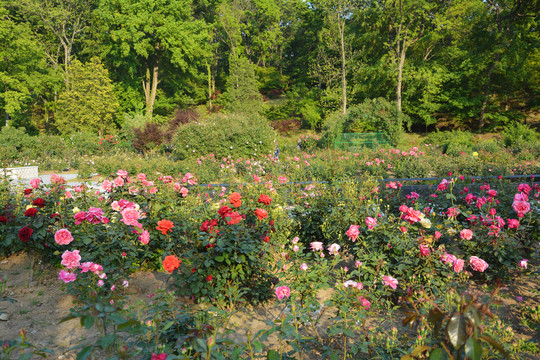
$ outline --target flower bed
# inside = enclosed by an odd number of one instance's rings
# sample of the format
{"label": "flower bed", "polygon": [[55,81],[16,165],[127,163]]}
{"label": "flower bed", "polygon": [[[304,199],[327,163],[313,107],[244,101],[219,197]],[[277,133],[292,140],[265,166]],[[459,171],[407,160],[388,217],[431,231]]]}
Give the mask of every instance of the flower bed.
{"label": "flower bed", "polygon": [[[59,266],[58,278],[82,304],[73,314],[87,327],[96,326],[104,333],[102,341],[82,350],[90,353],[96,346],[110,354],[146,358],[169,354],[170,358],[189,358],[202,353],[231,357],[235,354],[265,354],[270,358],[286,352],[290,355],[316,352],[325,356],[372,356],[375,352],[395,356],[399,353],[445,352],[449,356],[488,344],[503,352],[509,350],[482,331],[481,319],[489,312],[476,298],[464,299],[447,295],[466,287],[470,281],[504,281],[518,272],[528,272],[537,250],[540,185],[532,181],[518,184],[498,179],[472,187],[469,177],[455,174],[440,182],[431,194],[402,193],[400,182],[381,183],[367,176],[363,182],[336,182],[302,185],[289,183],[312,165],[293,158],[289,165],[269,163],[273,171],[253,173],[253,166],[246,171],[254,181],[246,185],[220,189],[198,186],[197,174],[151,175],[118,170],[114,177],[102,182],[100,191],[81,185],[68,190],[62,177],[52,176],[50,188],[35,180],[22,192],[2,191],[0,218],[0,249],[4,255],[24,250],[36,260]],[[141,323],[141,315],[127,309],[121,289],[128,286],[130,274],[144,268],[170,272],[171,290],[191,298],[199,307],[166,313],[160,330]],[[221,329],[226,329],[231,312],[247,303],[258,304],[274,297],[288,305],[283,317],[263,332],[251,334],[248,343],[231,343],[209,318],[221,318]],[[385,348],[366,331],[366,316],[409,303],[411,312],[407,322],[421,322],[424,311],[433,315],[418,329],[425,332],[422,343],[400,333],[395,347]],[[331,326],[324,330],[316,327],[322,310],[333,312]],[[280,342],[270,349],[261,346],[269,335],[278,333]],[[325,305],[318,300],[319,291],[331,289],[333,295]],[[163,293],[161,306],[174,306],[174,295]],[[356,162],[344,165],[333,179],[343,178]],[[439,318],[441,334],[428,323]],[[476,315],[466,312],[462,306],[478,308]],[[286,173],[282,167],[297,163],[298,167]],[[456,315],[464,322],[454,330]],[[119,344],[138,344],[121,350]],[[146,309],[145,317],[155,310]]]}

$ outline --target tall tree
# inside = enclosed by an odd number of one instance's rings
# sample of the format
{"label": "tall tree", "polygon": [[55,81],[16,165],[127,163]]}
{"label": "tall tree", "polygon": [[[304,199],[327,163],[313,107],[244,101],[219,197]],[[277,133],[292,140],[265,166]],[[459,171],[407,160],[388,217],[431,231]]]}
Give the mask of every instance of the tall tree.
{"label": "tall tree", "polygon": [[0,42],[3,46],[0,46],[0,105],[4,112],[6,127],[9,123],[10,115],[24,111],[28,111],[27,104],[35,94],[35,89],[40,86],[45,66],[45,60],[42,52],[38,44],[33,37],[30,28],[26,23],[18,24],[9,18],[8,11],[4,7],[0,5]]}
{"label": "tall tree", "polygon": [[171,75],[175,73],[186,74],[203,64],[208,55],[208,29],[204,22],[193,18],[191,6],[191,0],[102,0],[96,14],[104,26],[103,32],[105,46],[104,54],[117,69],[122,68],[133,77],[137,75],[142,85],[145,101],[146,115],[150,121],[153,115],[156,98],[163,73],[167,72]]}
{"label": "tall tree", "polygon": [[113,85],[108,76],[108,72],[103,66],[98,58],[94,57],[87,64],[83,64],[74,58],[71,67],[71,80],[67,89],[60,94],[58,101],[58,108],[56,121],[56,125],[61,133],[66,134],[81,131],[97,132],[99,135],[114,132],[115,127],[114,120],[115,112],[119,105],[115,94],[113,90]]}
{"label": "tall tree", "polygon": [[21,14],[27,16],[27,21],[32,24],[34,33],[41,43],[47,57],[50,63],[56,69],[62,64],[61,68],[65,85],[69,83],[69,67],[73,54],[74,45],[82,33],[89,24],[93,0],[23,0],[17,1],[13,0],[13,5],[20,8]]}
{"label": "tall tree", "polygon": [[[345,114],[347,109],[347,60],[351,57],[352,51],[347,37],[348,33],[347,25],[353,15],[354,11],[358,4],[358,1],[348,0],[318,0],[313,2],[314,6],[322,10],[325,18],[325,26],[320,33],[321,41],[323,46],[319,48],[320,59],[329,59],[329,54],[324,50],[327,48],[331,51],[339,54],[341,86],[341,103],[342,113]],[[332,66],[330,63],[327,69],[321,71],[329,71]]]}

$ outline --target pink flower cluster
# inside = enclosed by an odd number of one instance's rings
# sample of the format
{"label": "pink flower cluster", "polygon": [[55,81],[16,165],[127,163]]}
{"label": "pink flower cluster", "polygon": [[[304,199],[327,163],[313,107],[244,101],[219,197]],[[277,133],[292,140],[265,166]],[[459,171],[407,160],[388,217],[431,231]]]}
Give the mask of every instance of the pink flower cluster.
{"label": "pink flower cluster", "polygon": [[275,292],[278,299],[281,300],[285,297],[288,298],[290,295],[290,291],[289,287],[285,286],[280,286],[278,287],[277,287]]}
{"label": "pink flower cluster", "polygon": [[103,267],[100,265],[92,262],[88,262],[80,263],[81,257],[78,250],[71,251],[65,251],[62,255],[62,259],[61,264],[66,267],[67,271],[65,269],[60,271],[58,279],[64,281],[64,283],[67,283],[75,281],[78,275],[75,273],[76,269],[80,269],[82,274],[89,271],[97,275],[99,279],[97,283],[100,287],[104,285],[103,279],[107,278],[106,274],[103,271]]}
{"label": "pink flower cluster", "polygon": [[408,207],[405,205],[401,205],[399,209],[403,214],[402,214],[401,218],[406,221],[407,221],[412,224],[420,221],[422,216],[421,212],[412,208]]}
{"label": "pink flower cluster", "polygon": [[74,217],[75,221],[75,225],[80,225],[83,221],[87,221],[93,224],[98,224],[103,223],[105,224],[109,223],[109,219],[104,216],[104,211],[100,208],[91,207],[87,212],[81,211],[75,214]]}

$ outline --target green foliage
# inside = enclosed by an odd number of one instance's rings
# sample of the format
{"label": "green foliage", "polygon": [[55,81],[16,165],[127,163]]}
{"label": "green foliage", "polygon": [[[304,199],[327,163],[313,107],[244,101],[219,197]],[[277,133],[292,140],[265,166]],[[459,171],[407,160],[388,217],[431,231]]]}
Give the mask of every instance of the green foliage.
{"label": "green foliage", "polygon": [[0,133],[0,142],[2,145],[1,160],[6,161],[12,161],[18,159],[26,159],[35,155],[36,147],[37,143],[36,142],[37,138],[31,136],[26,133],[24,128],[20,129],[9,127],[3,127]]}
{"label": "green foliage", "polygon": [[61,93],[58,100],[58,106],[56,120],[56,125],[61,133],[66,134],[82,131],[92,132],[102,134],[106,134],[114,132],[115,126],[115,118],[116,110],[119,105],[115,94],[113,90],[113,85],[108,76],[108,72],[103,66],[98,58],[94,58],[84,65],[80,62],[74,59],[69,69],[70,81],[68,89]]}
{"label": "green foliage", "polygon": [[350,107],[347,112],[345,120],[345,132],[355,132],[359,133],[376,132],[381,132],[386,134],[394,146],[398,144],[403,133],[403,125],[409,122],[408,117],[403,114],[398,112],[396,106],[383,98],[367,99],[361,104]]}
{"label": "green foliage", "polygon": [[259,92],[257,81],[255,77],[254,66],[247,58],[243,57],[236,58],[232,54],[229,58],[229,76],[227,82],[226,92],[223,96],[226,101],[228,111],[234,113],[257,114],[262,110],[262,96]]}
{"label": "green foliage", "polygon": [[504,146],[509,147],[518,146],[524,143],[529,143],[533,144],[540,141],[540,134],[535,130],[526,124],[523,124],[518,122],[514,122],[504,128],[504,130],[501,134]]}
{"label": "green foliage", "polygon": [[257,115],[249,115],[232,114],[228,115],[215,115],[196,123],[191,123],[179,127],[173,142],[173,155],[179,159],[194,158],[210,154],[214,154],[216,158],[229,157],[259,158],[269,154],[273,151],[275,134],[265,118]]}
{"label": "green foliage", "polygon": [[471,132],[458,130],[453,131],[433,132],[428,135],[424,141],[425,144],[430,144],[439,147],[443,153],[447,153],[449,150],[454,152],[456,156],[455,152],[458,151],[466,152],[471,150],[475,144],[474,136]]}
{"label": "green foliage", "polygon": [[319,146],[323,148],[333,148],[335,143],[336,138],[345,131],[346,127],[346,118],[341,111],[336,111],[325,118],[323,127],[322,132],[322,136],[320,141]]}

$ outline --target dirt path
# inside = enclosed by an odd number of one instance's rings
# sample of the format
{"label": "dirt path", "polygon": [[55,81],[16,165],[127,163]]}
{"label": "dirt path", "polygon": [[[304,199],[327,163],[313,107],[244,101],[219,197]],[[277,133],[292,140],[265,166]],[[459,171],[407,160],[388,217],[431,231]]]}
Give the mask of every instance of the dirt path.
{"label": "dirt path", "polygon": [[[30,261],[26,255],[16,255],[0,261],[0,278],[7,279],[7,289],[3,295],[15,300],[16,302],[0,301],[0,311],[9,315],[8,321],[0,321],[0,341],[17,338],[21,328],[26,329],[28,342],[55,352],[49,359],[75,360],[76,351],[69,348],[82,343],[90,343],[100,338],[95,328],[88,330],[80,326],[79,321],[75,319],[60,323],[61,319],[69,314],[73,304],[73,298],[62,289],[62,282],[57,279],[57,270],[49,268],[35,275],[30,283]],[[540,303],[539,293],[540,283],[538,279],[524,278],[503,288],[499,295],[500,305],[493,311],[503,320],[509,323],[515,334],[515,338],[531,339],[539,335],[523,324],[521,308],[532,308]],[[234,331],[233,340],[244,341],[247,328],[254,334],[261,329],[268,328],[267,321],[276,319],[283,309],[283,304],[271,301],[268,305],[238,312],[232,317],[230,326]],[[158,289],[166,286],[167,274],[156,272],[139,272],[130,279],[129,291],[130,301],[149,301],[149,295],[155,294]],[[471,291],[488,293],[487,289],[480,286],[471,286]],[[328,290],[320,296],[326,300],[330,297],[332,291]],[[399,315],[395,317],[397,327],[402,319]],[[535,357],[524,356],[520,359],[534,359]],[[272,345],[273,338],[269,338],[268,345]],[[375,324],[380,319],[372,319]],[[323,319],[322,326],[328,321]]]}

